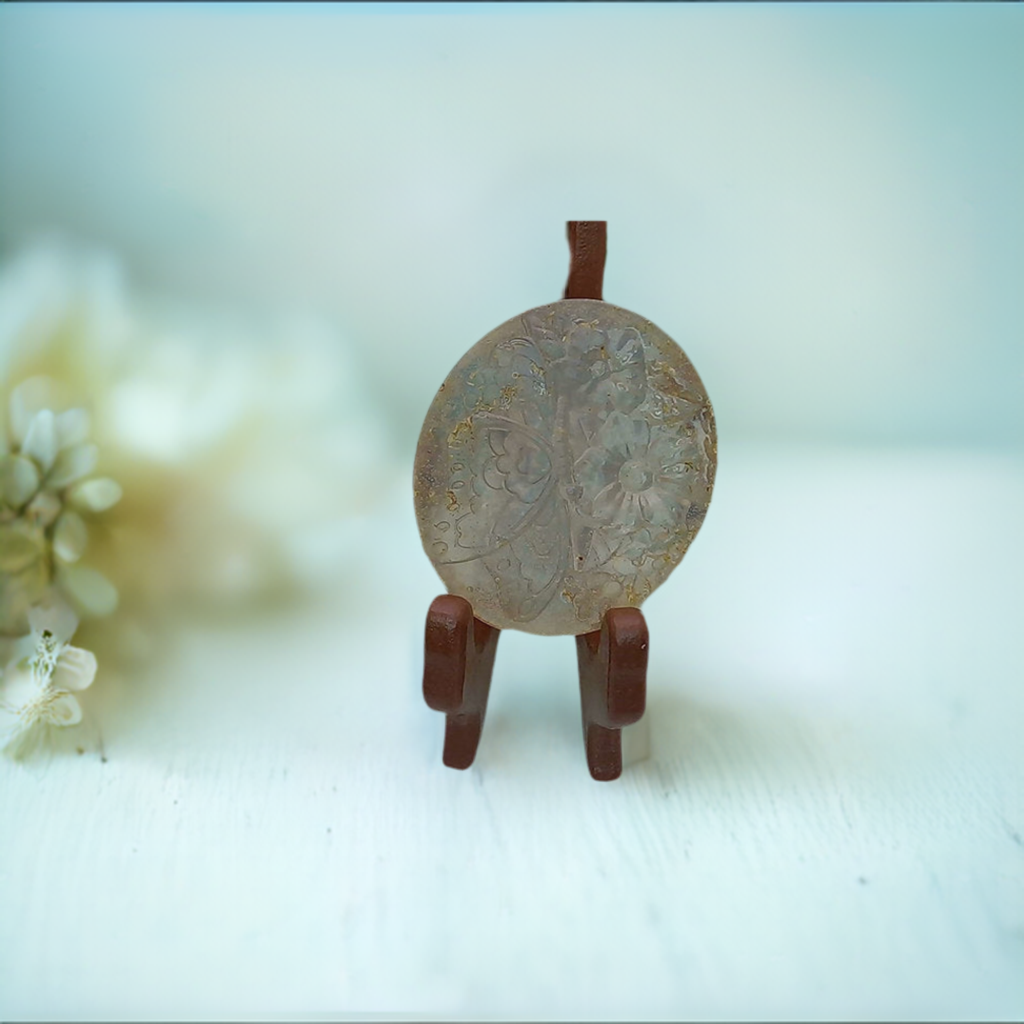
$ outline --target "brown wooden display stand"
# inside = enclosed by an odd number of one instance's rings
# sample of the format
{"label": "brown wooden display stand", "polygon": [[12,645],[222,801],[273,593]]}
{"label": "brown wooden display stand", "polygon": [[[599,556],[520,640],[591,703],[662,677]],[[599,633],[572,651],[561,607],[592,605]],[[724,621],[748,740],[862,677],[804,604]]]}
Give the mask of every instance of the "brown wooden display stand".
{"label": "brown wooden display stand", "polygon": [[[429,707],[446,715],[443,763],[451,768],[466,769],[473,763],[481,735],[500,630],[477,619],[468,600],[454,595],[442,595],[431,603],[426,622],[423,693]],[[607,610],[600,630],[576,637],[585,748],[590,774],[598,781],[618,779],[622,771],[621,728],[639,721],[645,711],[648,632],[642,612],[634,607]],[[572,221],[567,225],[572,260],[564,297],[601,299],[606,249],[606,221]]]}

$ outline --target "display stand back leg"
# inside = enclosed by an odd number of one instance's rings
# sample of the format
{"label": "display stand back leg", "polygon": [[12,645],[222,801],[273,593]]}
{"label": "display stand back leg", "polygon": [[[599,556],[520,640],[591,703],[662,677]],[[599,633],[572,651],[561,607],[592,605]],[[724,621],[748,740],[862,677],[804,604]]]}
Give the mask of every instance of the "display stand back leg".
{"label": "display stand back leg", "polygon": [[576,638],[580,681],[584,739],[589,770],[593,778],[599,781],[608,781],[618,778],[622,771],[621,728],[639,721],[645,711],[646,676],[649,642],[646,621],[638,608],[616,608],[606,612],[601,629]]}
{"label": "display stand back leg", "polygon": [[452,595],[443,595],[432,601],[426,621],[423,691],[428,706],[447,715],[443,757],[444,764],[455,769],[467,769],[474,761],[485,716],[494,661],[500,630],[475,618],[468,600]]}

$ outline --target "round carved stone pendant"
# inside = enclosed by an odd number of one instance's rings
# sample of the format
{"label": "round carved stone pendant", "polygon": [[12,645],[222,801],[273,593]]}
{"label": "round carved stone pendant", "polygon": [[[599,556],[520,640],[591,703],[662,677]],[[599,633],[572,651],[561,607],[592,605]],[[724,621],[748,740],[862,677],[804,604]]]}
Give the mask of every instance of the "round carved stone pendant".
{"label": "round carved stone pendant", "polygon": [[701,525],[711,497],[716,466],[716,438],[712,407],[697,373],[679,346],[649,321],[629,311],[595,299],[567,299],[533,309],[502,324],[468,351],[443,383],[425,419],[415,460],[415,503],[420,533],[427,553],[450,592],[468,599],[476,616],[490,625],[547,635],[581,634],[599,629],[607,609],[639,605],[677,566]]}

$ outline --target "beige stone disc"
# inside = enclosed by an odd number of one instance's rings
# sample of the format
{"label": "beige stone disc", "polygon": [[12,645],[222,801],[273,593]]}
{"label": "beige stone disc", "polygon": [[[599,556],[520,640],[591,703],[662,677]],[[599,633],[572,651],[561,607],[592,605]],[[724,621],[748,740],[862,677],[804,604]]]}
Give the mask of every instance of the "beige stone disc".
{"label": "beige stone disc", "polygon": [[469,599],[477,617],[494,626],[547,635],[581,634],[600,628],[603,613],[612,607],[639,606],[678,564],[701,525],[711,497],[716,465],[716,438],[712,408],[698,374],[679,346],[647,319],[599,300],[569,299],[533,309],[501,325],[468,351],[443,383],[426,416],[416,454],[414,487],[416,512],[424,548],[450,592]]}

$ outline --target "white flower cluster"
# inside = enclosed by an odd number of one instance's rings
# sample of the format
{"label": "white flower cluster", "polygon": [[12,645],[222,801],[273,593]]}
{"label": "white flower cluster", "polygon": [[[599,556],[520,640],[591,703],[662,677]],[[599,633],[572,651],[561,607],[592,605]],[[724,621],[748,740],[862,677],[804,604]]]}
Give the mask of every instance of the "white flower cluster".
{"label": "white flower cluster", "polygon": [[28,380],[13,391],[10,401],[9,444],[5,438],[0,464],[0,635],[24,632],[29,609],[43,599],[47,589],[53,583],[82,615],[105,615],[115,610],[118,591],[101,573],[79,564],[88,542],[87,518],[110,508],[121,499],[121,488],[114,480],[103,477],[87,479],[97,464],[97,446],[89,441],[89,415],[80,407],[56,414],[50,408],[36,408],[46,397],[46,381],[37,378]]}
{"label": "white flower cluster", "polygon": [[122,496],[120,485],[106,477],[90,477],[98,460],[97,446],[89,441],[90,421],[86,410],[77,407],[57,414],[45,405],[50,394],[47,380],[32,377],[11,392],[8,429],[0,438],[0,636],[20,637],[0,679],[0,749],[14,754],[25,753],[43,725],[67,726],[79,723],[82,711],[72,692],[88,688],[97,673],[94,654],[68,644],[79,622],[73,608],[85,615],[104,616],[117,607],[117,589],[100,572],[79,564],[88,542],[87,519],[114,506]]}

